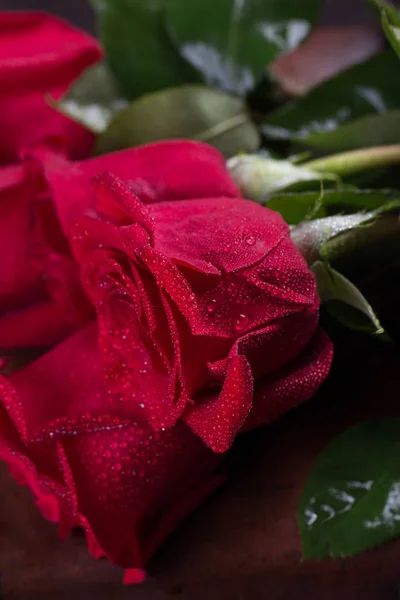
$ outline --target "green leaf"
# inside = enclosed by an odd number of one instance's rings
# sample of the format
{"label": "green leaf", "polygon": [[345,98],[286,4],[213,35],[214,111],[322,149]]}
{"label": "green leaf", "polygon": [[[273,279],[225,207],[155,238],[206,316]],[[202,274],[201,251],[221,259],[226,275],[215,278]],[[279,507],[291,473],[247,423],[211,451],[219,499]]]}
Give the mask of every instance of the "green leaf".
{"label": "green leaf", "polygon": [[400,56],[400,12],[390,3],[383,0],[370,0],[373,5],[380,11],[382,27],[388,40],[397,54]]}
{"label": "green leaf", "polygon": [[132,103],[115,117],[106,131],[98,137],[95,152],[99,154],[159,140],[175,138],[188,138],[203,141],[215,146],[227,157],[242,151],[254,151],[260,146],[260,139],[257,129],[248,115],[244,102],[240,99],[204,86],[188,86],[169,89],[147,95]]}
{"label": "green leaf", "polygon": [[375,213],[371,211],[366,213],[360,212],[348,215],[341,215],[333,216],[307,221],[303,221],[291,229],[291,237],[293,242],[298,248],[310,265],[321,258],[321,248],[332,238],[343,232],[350,231],[354,231],[361,225],[375,218]]}
{"label": "green leaf", "polygon": [[392,110],[386,113],[366,116],[347,123],[329,132],[319,133],[314,133],[300,141],[307,146],[326,151],[339,151],[356,149],[362,147],[377,146],[389,144],[397,144],[400,138],[400,110]]}
{"label": "green leaf", "polygon": [[346,266],[354,262],[360,271],[364,263],[366,271],[370,270],[374,261],[398,260],[400,256],[400,201],[394,198],[375,210],[344,215],[338,215],[320,218],[310,221],[303,221],[291,229],[291,239],[299,249],[310,265],[322,257],[331,263],[342,272],[346,270]]}
{"label": "green leaf", "polygon": [[207,84],[243,95],[253,88],[266,69],[266,65],[278,55],[295,48],[307,36],[318,17],[321,5],[320,0],[279,0],[183,0],[166,0],[166,17],[168,29],[172,39],[183,57],[199,71]]}
{"label": "green leaf", "polygon": [[396,53],[400,58],[400,27],[392,24],[389,20],[389,16],[386,12],[382,12],[382,26],[389,41]]}
{"label": "green leaf", "polygon": [[399,68],[398,58],[389,50],[347,70],[311,91],[308,95],[290,103],[270,114],[262,126],[262,132],[270,138],[306,141],[307,144],[310,136],[324,133],[328,135],[344,123],[372,113],[381,113],[398,107],[399,97],[398,90]]}
{"label": "green leaf", "polygon": [[146,93],[168,87],[179,85],[183,83],[201,81],[197,73],[179,54],[169,38],[164,25],[164,0],[90,0],[97,15],[101,38],[105,48],[107,60],[123,91],[129,99],[134,99]]}
{"label": "green leaf", "polygon": [[322,302],[330,314],[345,326],[351,329],[367,333],[380,334],[385,333],[373,309],[366,299],[355,285],[342,274],[329,266],[329,264],[321,261],[316,261],[310,268],[315,274],[318,292]]}
{"label": "green leaf", "polygon": [[258,155],[240,155],[234,157],[228,161],[228,169],[232,177],[245,197],[260,203],[266,202],[270,196],[278,191],[290,188],[298,184],[305,183],[309,186],[317,181],[319,188],[322,181],[332,181],[337,182],[338,178],[333,174],[314,171],[305,167],[292,164],[289,160],[279,160],[269,157]]}
{"label": "green leaf", "polygon": [[400,26],[400,11],[390,2],[386,0],[369,0],[370,4],[376,8],[380,13],[383,11],[387,12],[390,19],[396,26]]}
{"label": "green leaf", "polygon": [[323,216],[324,211],[320,203],[321,195],[324,199],[326,192],[319,192],[287,193],[282,193],[272,197],[267,201],[266,206],[271,209],[279,213],[289,225],[295,225],[304,220],[308,219],[317,206],[316,217]]}
{"label": "green leaf", "polygon": [[400,419],[379,419],[361,423],[349,429],[331,442],[321,453],[314,464],[301,498],[298,515],[299,528],[301,533],[304,557],[321,559],[331,557],[340,557],[351,556],[376,546],[392,539],[400,534],[400,463],[396,458],[400,449]]}
{"label": "green leaf", "polygon": [[128,104],[128,101],[121,95],[117,85],[105,63],[100,63],[85,70],[81,77],[75,82],[61,100],[57,101],[50,99],[50,103],[57,109],[71,118],[79,122],[95,133],[101,133],[105,130],[115,114],[116,114]]}
{"label": "green leaf", "polygon": [[329,216],[333,212],[340,212],[351,213],[364,210],[372,210],[380,207],[395,197],[399,197],[399,193],[392,190],[355,190],[342,189],[338,190],[324,190],[321,192],[311,192],[278,194],[270,198],[267,203],[268,208],[276,211],[281,214],[288,224],[295,225],[306,219],[317,219]]}

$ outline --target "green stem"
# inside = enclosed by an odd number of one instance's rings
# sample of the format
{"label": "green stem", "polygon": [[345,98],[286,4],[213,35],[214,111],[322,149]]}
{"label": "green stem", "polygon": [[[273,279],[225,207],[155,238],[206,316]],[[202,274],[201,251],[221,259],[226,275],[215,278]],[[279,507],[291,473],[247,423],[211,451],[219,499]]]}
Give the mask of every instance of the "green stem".
{"label": "green stem", "polygon": [[362,171],[385,166],[389,166],[400,162],[400,145],[387,145],[367,148],[336,154],[305,162],[300,165],[318,172],[330,172],[342,177],[354,174]]}

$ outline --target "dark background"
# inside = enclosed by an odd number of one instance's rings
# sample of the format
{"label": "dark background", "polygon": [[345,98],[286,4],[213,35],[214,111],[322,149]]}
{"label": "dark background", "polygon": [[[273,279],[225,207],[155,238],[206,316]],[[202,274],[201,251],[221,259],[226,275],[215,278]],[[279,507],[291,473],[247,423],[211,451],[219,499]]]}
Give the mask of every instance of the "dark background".
{"label": "dark background", "polygon": [[[95,31],[94,17],[88,0],[0,0],[0,9],[25,10],[43,10],[57,14],[65,18],[79,26],[84,28],[91,32]],[[326,0],[324,9],[321,18],[321,22],[327,24],[336,24],[340,25],[370,22],[373,18],[371,11],[367,4],[367,0]]]}

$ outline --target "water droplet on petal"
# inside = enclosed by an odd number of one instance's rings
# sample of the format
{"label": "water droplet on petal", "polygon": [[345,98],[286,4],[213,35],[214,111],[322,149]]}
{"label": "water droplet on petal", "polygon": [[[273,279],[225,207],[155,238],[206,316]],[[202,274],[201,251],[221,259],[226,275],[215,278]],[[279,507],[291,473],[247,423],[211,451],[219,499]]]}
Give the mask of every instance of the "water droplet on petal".
{"label": "water droplet on petal", "polygon": [[213,299],[208,302],[206,307],[208,314],[212,314],[215,312],[216,308],[216,301],[217,300]]}
{"label": "water droplet on petal", "polygon": [[249,246],[253,246],[255,244],[256,240],[254,236],[252,235],[250,235],[245,238],[246,245],[247,244]]}
{"label": "water droplet on petal", "polygon": [[235,329],[239,331],[243,329],[247,326],[249,320],[247,315],[243,313],[240,313],[236,319],[235,318],[234,325]]}

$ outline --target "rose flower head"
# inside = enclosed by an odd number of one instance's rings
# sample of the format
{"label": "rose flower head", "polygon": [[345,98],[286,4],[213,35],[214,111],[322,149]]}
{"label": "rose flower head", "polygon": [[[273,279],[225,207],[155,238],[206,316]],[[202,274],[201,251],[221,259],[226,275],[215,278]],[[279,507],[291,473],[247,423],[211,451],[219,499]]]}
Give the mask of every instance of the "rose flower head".
{"label": "rose flower head", "polygon": [[[169,202],[155,187],[149,203],[149,184],[125,181],[107,172],[94,180],[95,199],[85,215],[76,222],[71,233],[71,242],[81,270],[84,288],[97,312],[106,377],[110,392],[124,411],[131,411],[133,406],[140,407],[153,428],[159,431],[174,426],[180,418],[215,452],[225,452],[250,415],[253,420],[258,412],[264,413],[261,420],[268,421],[310,395],[327,373],[325,366],[299,399],[295,388],[280,406],[268,406],[268,389],[283,368],[287,368],[313,341],[318,328],[319,304],[314,277],[303,258],[290,239],[289,228],[278,213],[238,197],[190,197]],[[255,406],[253,399],[261,395],[266,399]]]}
{"label": "rose flower head", "polygon": [[311,396],[327,376],[332,358],[332,345],[318,325],[319,302],[313,275],[289,237],[289,228],[278,214],[242,198],[226,171],[223,158],[213,149],[199,143],[178,141],[155,144],[75,163],[42,146],[31,157],[41,172],[53,210],[42,215],[52,254],[60,253],[59,270],[68,276],[53,298],[62,307],[72,303],[78,318],[75,333],[25,368],[0,379],[0,456],[20,483],[29,485],[44,516],[58,523],[61,538],[78,525],[83,528],[90,551],[95,557],[104,556],[127,570],[125,582],[141,581],[141,569],[167,536],[222,480],[216,469],[237,433],[269,422]]}

